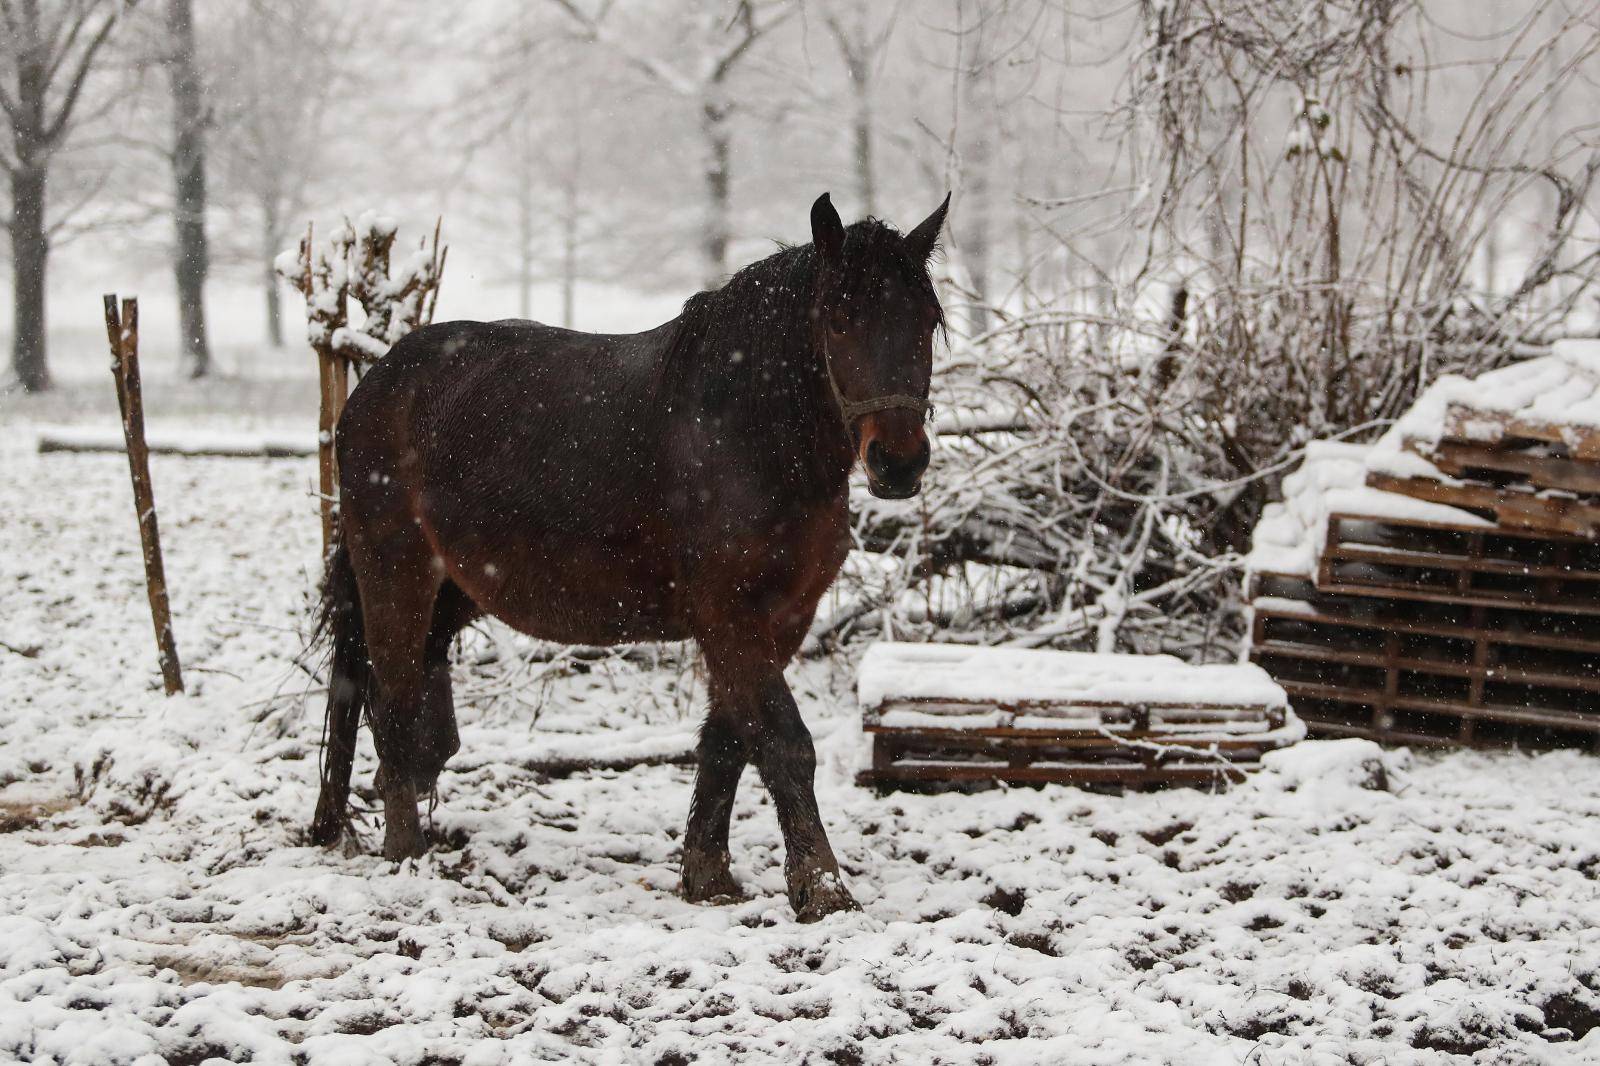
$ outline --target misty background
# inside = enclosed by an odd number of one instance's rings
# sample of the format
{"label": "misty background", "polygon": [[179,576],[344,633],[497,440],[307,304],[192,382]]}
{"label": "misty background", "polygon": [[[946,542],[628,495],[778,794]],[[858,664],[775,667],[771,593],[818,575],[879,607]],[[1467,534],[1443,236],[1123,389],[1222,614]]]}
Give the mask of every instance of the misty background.
{"label": "misty background", "polygon": [[139,295],[151,417],[179,412],[235,424],[265,417],[311,426],[317,390],[300,295],[273,275],[272,260],[304,236],[375,209],[400,223],[399,249],[414,247],[441,220],[449,251],[436,318],[526,316],[603,332],[642,329],[673,317],[686,297],[785,242],[808,241],[808,205],[826,189],[848,221],[872,213],[906,229],[954,194],[936,278],[952,327],[933,385],[939,443],[918,519],[858,506],[858,545],[894,561],[819,638],[866,624],[992,639],[1040,624],[1038,643],[1160,648],[1207,658],[1238,625],[1237,566],[1259,513],[1311,439],[1372,439],[1440,372],[1480,372],[1600,329],[1600,5],[1593,0],[888,0],[539,0],[440,5],[413,0],[0,0],[0,160],[9,182],[2,340],[10,355],[0,418],[46,419],[112,412],[100,294]]}
{"label": "misty background", "polygon": [[[141,293],[151,359],[178,347],[174,258],[181,252],[177,221],[188,210],[207,238],[205,339],[220,372],[252,374],[302,362],[296,295],[271,280],[270,261],[305,231],[375,207],[402,221],[402,244],[441,216],[452,257],[440,317],[522,315],[589,328],[638,328],[669,316],[685,295],[771,249],[773,239],[807,240],[805,207],[828,189],[848,219],[872,213],[909,227],[949,189],[954,195],[944,268],[963,296],[1009,308],[1071,296],[1144,267],[1149,235],[1127,225],[1162,190],[1161,124],[1190,122],[1195,155],[1167,162],[1209,169],[1208,184],[1252,183],[1246,164],[1203,156],[1248,136],[1259,165],[1284,170],[1309,90],[1335,88],[1338,70],[1281,70],[1240,106],[1228,78],[1261,80],[1253,71],[1195,68],[1209,113],[1144,114],[1162,20],[1175,24],[1189,4],[1038,0],[728,2],[478,2],[442,9],[419,1],[5,0],[5,98],[26,111],[18,70],[39,50],[54,63],[44,110],[57,116],[91,45],[97,44],[56,144],[33,154],[44,160],[52,369],[70,372],[80,328],[95,332],[102,289]],[[1204,5],[1213,22],[1241,14],[1241,31],[1268,35],[1283,18],[1388,25],[1392,84],[1416,135],[1447,151],[1488,107],[1476,98],[1488,81],[1526,78],[1497,132],[1496,163],[1529,167],[1549,158],[1577,166],[1600,114],[1592,5],[1430,0],[1425,4]],[[1507,202],[1487,198],[1470,217],[1470,288],[1512,288],[1541,241],[1540,188],[1532,182]],[[203,190],[180,207],[176,168],[202,170]],[[17,186],[19,125],[12,119],[1,155]],[[0,322],[9,342],[16,320],[8,299]],[[1329,136],[1348,138],[1341,113]]]}

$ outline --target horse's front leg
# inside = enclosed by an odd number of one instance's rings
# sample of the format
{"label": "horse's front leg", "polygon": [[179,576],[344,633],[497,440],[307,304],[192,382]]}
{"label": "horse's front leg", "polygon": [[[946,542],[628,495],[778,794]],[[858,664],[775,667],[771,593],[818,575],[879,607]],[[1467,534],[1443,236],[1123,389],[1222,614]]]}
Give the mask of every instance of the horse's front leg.
{"label": "horse's front leg", "polygon": [[759,625],[728,632],[723,640],[714,635],[702,636],[701,645],[706,654],[714,702],[724,703],[747,746],[774,803],[786,849],[785,873],[790,901],[801,921],[814,921],[836,911],[860,909],[846,888],[820,817],[813,786],[816,761],[813,742],[782,674],[781,664],[769,643],[761,639]]}
{"label": "horse's front leg", "polygon": [[741,898],[743,894],[730,869],[729,836],[731,814],[737,788],[749,751],[734,714],[727,703],[713,699],[699,736],[697,773],[684,844],[681,892],[691,902]]}

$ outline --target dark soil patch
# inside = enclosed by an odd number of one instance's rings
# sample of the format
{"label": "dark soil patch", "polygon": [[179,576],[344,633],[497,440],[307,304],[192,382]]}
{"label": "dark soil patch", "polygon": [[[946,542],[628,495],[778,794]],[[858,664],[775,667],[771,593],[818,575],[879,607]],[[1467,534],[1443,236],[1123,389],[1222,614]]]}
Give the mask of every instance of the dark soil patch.
{"label": "dark soil patch", "polygon": [[1570,1039],[1581,1040],[1590,1032],[1600,1026],[1600,1009],[1594,1002],[1582,1000],[1567,993],[1548,1000],[1542,1007],[1546,1028],[1565,1030],[1571,1034]]}
{"label": "dark soil patch", "polygon": [[1014,946],[1037,952],[1052,957],[1059,957],[1059,953],[1054,947],[1049,935],[1036,932],[1023,932],[1015,934],[1008,938],[1008,943]]}
{"label": "dark soil patch", "polygon": [[1228,882],[1222,886],[1219,892],[1224,899],[1231,903],[1240,903],[1252,898],[1260,886],[1256,884],[1240,882]]}
{"label": "dark soil patch", "polygon": [[1140,836],[1155,847],[1162,847],[1183,833],[1193,828],[1193,822],[1177,822],[1160,829],[1141,831]]}
{"label": "dark soil patch", "polygon": [[996,886],[981,902],[985,905],[1014,917],[1020,915],[1026,903],[1026,894],[1019,890],[1009,890]]}

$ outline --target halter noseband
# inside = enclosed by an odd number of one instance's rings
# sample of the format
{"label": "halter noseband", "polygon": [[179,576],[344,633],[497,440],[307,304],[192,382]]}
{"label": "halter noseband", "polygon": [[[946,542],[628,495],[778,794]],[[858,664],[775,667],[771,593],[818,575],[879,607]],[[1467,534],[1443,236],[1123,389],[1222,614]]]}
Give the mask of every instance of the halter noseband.
{"label": "halter noseband", "polygon": [[825,329],[823,333],[824,368],[831,391],[843,417],[847,430],[851,429],[856,420],[867,415],[890,409],[904,409],[916,411],[920,419],[926,419],[934,406],[927,399],[904,394],[889,394],[858,401],[850,401],[844,396],[837,383],[832,366],[831,352]]}

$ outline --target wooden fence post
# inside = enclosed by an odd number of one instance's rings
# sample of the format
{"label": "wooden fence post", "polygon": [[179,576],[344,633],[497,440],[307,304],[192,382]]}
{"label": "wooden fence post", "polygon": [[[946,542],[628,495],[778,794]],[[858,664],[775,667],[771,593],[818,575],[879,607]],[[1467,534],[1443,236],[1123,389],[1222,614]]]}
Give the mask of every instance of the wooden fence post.
{"label": "wooden fence post", "polygon": [[335,535],[336,503],[339,489],[335,443],[335,431],[348,391],[348,376],[342,360],[328,345],[317,349],[319,369],[320,398],[318,441],[320,509],[324,557],[331,551]]}
{"label": "wooden fence post", "polygon": [[112,368],[121,414],[142,547],[149,603],[152,615],[166,695],[172,695],[184,690],[171,619],[144,430],[141,383],[138,362],[138,309],[136,298],[122,299],[120,318],[115,294],[104,295],[104,312],[112,358]]}

